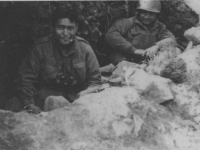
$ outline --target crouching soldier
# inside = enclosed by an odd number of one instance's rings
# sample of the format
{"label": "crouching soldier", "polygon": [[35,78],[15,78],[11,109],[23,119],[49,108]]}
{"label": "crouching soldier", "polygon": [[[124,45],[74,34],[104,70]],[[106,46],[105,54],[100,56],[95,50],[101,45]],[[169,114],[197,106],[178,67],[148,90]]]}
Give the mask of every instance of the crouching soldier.
{"label": "crouching soldier", "polygon": [[29,56],[24,60],[19,69],[19,77],[17,81],[17,89],[19,94],[19,98],[22,102],[23,107],[34,113],[39,113],[44,107],[45,99],[49,96],[61,96],[65,97],[68,101],[72,102],[80,96],[86,94],[85,89],[93,87],[99,85],[101,76],[100,75],[99,65],[95,55],[91,47],[87,41],[77,36],[76,35],[78,27],[77,20],[77,16],[68,11],[64,10],[56,10],[53,14],[52,20],[53,26],[53,34],[46,37],[40,39],[36,41],[31,52]]}

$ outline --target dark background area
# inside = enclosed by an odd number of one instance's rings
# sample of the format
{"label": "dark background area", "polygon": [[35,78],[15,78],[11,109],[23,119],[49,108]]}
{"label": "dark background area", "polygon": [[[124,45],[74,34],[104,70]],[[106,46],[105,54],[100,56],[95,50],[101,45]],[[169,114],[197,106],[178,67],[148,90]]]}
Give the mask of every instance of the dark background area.
{"label": "dark background area", "polygon": [[[15,80],[18,68],[20,64],[28,52],[31,44],[38,38],[51,33],[51,25],[50,16],[53,10],[59,7],[63,7],[76,12],[79,16],[79,28],[78,35],[89,41],[98,59],[101,67],[102,66],[109,64],[108,54],[109,48],[103,43],[104,36],[111,24],[118,19],[134,16],[137,3],[136,1],[76,1],[72,2],[72,1],[64,2],[54,1],[38,2],[40,1],[30,2],[26,1],[22,2],[2,1],[0,4],[0,109],[4,109],[5,104],[11,97],[15,96]],[[190,8],[186,6],[183,0],[163,0],[161,14],[157,17],[161,22],[165,23],[168,29],[176,36],[179,45],[183,50],[189,42],[183,37],[183,33],[188,29],[196,25],[198,21],[198,17]]]}

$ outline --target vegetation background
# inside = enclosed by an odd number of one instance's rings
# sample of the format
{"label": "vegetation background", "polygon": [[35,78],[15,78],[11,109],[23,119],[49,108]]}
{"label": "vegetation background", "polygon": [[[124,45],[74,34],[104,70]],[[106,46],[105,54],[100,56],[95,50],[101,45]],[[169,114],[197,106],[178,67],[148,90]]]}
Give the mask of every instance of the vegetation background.
{"label": "vegetation background", "polygon": [[[127,18],[133,16],[135,13],[137,1],[130,1],[40,1],[31,1],[33,2],[25,1],[20,2],[8,1],[1,1],[0,4],[0,109],[4,109],[5,104],[11,97],[15,96],[15,80],[19,65],[29,51],[30,45],[38,38],[46,35],[52,32],[50,17],[53,10],[60,7],[66,8],[76,12],[79,16],[79,28],[78,35],[89,41],[98,59],[101,67],[110,63],[108,58],[109,52],[109,48],[103,43],[104,35],[115,20],[122,18]],[[188,29],[196,25],[198,21],[198,17],[190,8],[186,6],[183,0],[161,0],[162,8],[161,13],[158,17],[159,20],[164,23],[167,27],[176,37],[180,48],[184,50],[188,42],[183,36],[183,33]]]}

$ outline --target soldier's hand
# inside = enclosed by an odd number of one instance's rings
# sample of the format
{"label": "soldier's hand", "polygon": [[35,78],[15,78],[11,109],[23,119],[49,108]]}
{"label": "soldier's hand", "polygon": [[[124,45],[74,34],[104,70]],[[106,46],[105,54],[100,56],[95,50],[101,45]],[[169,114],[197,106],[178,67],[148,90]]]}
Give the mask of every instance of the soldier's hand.
{"label": "soldier's hand", "polygon": [[41,109],[33,104],[31,104],[27,106],[27,111],[31,113],[37,114],[41,112]]}
{"label": "soldier's hand", "polygon": [[95,87],[90,87],[85,90],[82,91],[78,93],[79,97],[81,97],[88,94],[93,93],[97,93],[99,91],[100,87],[98,86],[93,86]]}
{"label": "soldier's hand", "polygon": [[85,90],[78,93],[79,98],[80,97],[81,97],[87,94],[88,92]]}
{"label": "soldier's hand", "polygon": [[145,56],[150,58],[154,57],[156,53],[157,53],[159,48],[158,45],[155,45],[145,50]]}
{"label": "soldier's hand", "polygon": [[140,56],[144,57],[145,55],[145,50],[141,49],[137,49],[134,51],[134,55]]}

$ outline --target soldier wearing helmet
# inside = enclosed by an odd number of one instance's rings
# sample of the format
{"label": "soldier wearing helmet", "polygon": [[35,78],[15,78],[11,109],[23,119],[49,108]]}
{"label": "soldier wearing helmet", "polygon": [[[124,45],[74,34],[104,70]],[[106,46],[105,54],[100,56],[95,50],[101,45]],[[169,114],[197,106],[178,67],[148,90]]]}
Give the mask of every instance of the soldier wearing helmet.
{"label": "soldier wearing helmet", "polygon": [[169,44],[176,45],[175,38],[171,32],[167,30],[165,25],[157,20],[155,16],[160,13],[161,7],[160,1],[156,0],[140,0],[138,5],[137,10],[136,16],[129,18],[117,20],[110,28],[107,33],[105,37],[106,43],[112,48],[110,58],[112,63],[115,65],[121,61],[125,60],[137,63],[141,63],[146,57],[151,57],[155,55],[160,48]]}

